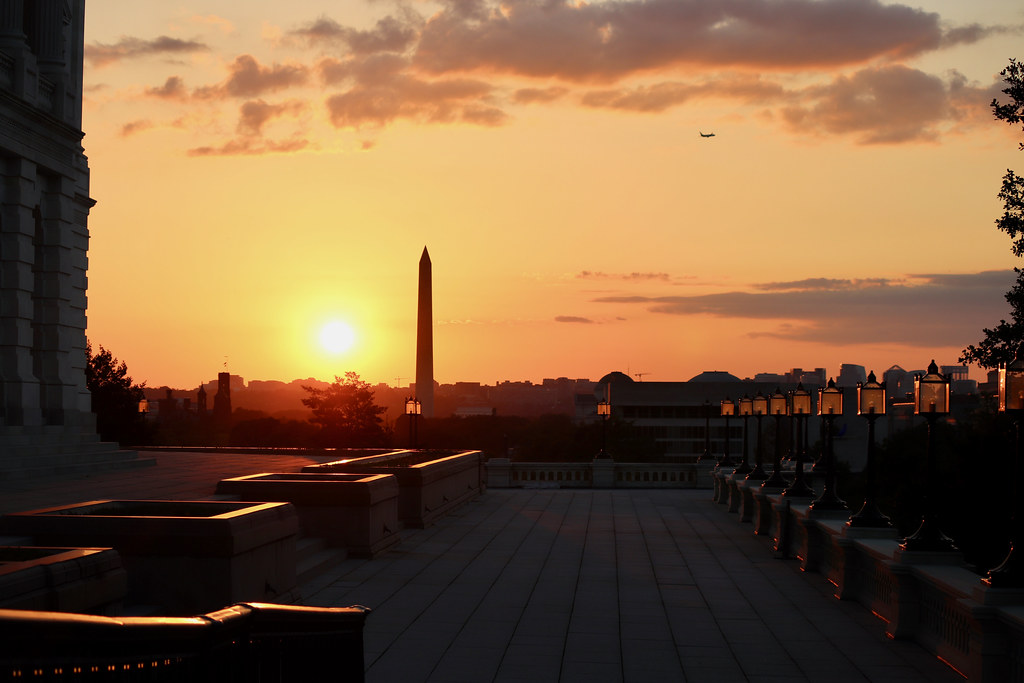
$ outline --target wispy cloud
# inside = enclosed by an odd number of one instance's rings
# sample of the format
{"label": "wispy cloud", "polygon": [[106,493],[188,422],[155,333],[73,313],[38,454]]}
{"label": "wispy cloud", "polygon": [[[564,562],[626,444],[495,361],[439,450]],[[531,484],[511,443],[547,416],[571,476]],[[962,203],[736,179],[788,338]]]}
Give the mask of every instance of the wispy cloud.
{"label": "wispy cloud", "polygon": [[276,153],[288,153],[300,151],[310,146],[310,142],[305,139],[294,139],[282,141],[276,141],[250,137],[239,137],[217,146],[205,146],[193,148],[188,151],[189,156],[203,157],[216,156],[260,155]]}
{"label": "wispy cloud", "polygon": [[1008,313],[1003,295],[1015,281],[1016,272],[1007,270],[965,274],[908,275],[906,279],[850,280],[822,278],[790,283],[771,283],[752,286],[755,291],[737,291],[691,296],[604,296],[593,300],[600,303],[641,306],[653,313],[671,315],[698,315],[778,322],[775,328],[751,329],[750,336],[766,336],[831,344],[888,343],[931,346],[969,344],[985,326],[991,326]]}
{"label": "wispy cloud", "polygon": [[211,48],[205,43],[195,40],[186,40],[165,36],[160,36],[154,39],[144,39],[133,37],[123,37],[117,43],[111,44],[93,43],[85,47],[85,58],[95,66],[104,66],[119,62],[143,57],[160,56],[178,56],[207,51]]}
{"label": "wispy cloud", "polygon": [[672,279],[668,273],[656,272],[604,273],[606,272],[584,270],[575,275],[576,279],[589,280],[607,280],[640,282],[645,281],[657,281],[668,282]]}
{"label": "wispy cloud", "polygon": [[562,316],[556,316],[554,321],[561,323],[573,323],[592,324],[596,321],[585,317],[575,316],[568,316],[564,315]]}

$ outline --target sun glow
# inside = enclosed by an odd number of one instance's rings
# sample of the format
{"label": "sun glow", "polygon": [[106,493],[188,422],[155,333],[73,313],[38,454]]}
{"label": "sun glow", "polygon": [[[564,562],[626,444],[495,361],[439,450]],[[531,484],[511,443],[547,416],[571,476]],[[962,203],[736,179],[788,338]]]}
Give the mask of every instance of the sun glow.
{"label": "sun glow", "polygon": [[327,323],[322,327],[319,336],[319,340],[322,348],[326,351],[333,354],[340,354],[349,350],[354,346],[356,339],[355,332],[351,326],[343,321],[335,320]]}

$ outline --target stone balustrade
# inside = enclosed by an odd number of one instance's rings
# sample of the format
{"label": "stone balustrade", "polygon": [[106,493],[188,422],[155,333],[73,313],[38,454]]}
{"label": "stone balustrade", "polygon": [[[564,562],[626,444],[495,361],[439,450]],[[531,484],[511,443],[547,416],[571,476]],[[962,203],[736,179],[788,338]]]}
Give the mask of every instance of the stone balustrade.
{"label": "stone balustrade", "polygon": [[487,486],[497,488],[697,488],[711,486],[711,481],[704,468],[696,464],[682,463],[630,463],[599,459],[589,462],[570,463],[544,462],[513,462],[507,458],[491,458],[485,463]]}
{"label": "stone balustrade", "polygon": [[721,504],[742,523],[750,523],[754,532],[767,538],[770,551],[777,557],[799,561],[803,570],[821,575],[834,586],[837,599],[856,601],[881,619],[888,637],[913,640],[971,681],[987,683],[1024,682],[1024,589],[994,588],[983,582],[979,575],[967,569],[959,552],[903,551],[895,529],[857,528],[847,524],[851,511],[816,511],[809,508],[812,498],[786,498],[779,490],[763,491],[759,481],[751,482],[725,472],[715,474],[714,501]]}

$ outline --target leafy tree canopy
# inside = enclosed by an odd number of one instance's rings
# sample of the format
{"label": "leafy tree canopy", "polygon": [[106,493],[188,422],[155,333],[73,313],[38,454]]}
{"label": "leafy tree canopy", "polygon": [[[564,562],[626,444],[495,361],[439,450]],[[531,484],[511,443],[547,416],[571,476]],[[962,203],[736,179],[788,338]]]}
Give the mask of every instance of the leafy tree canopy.
{"label": "leafy tree canopy", "polygon": [[98,353],[93,354],[91,343],[87,340],[86,355],[86,386],[92,396],[92,408],[97,420],[97,430],[103,439],[132,444],[139,443],[143,434],[141,421],[138,414],[139,403],[144,397],[143,384],[135,384],[128,372],[126,363],[117,359],[110,351],[100,345]]}
{"label": "leafy tree canopy", "polygon": [[311,408],[313,414],[309,421],[320,426],[324,445],[339,447],[361,447],[383,445],[386,437],[381,416],[386,409],[375,404],[373,391],[368,383],[361,380],[356,372],[346,372],[344,378],[337,376],[332,384],[323,389],[307,386],[302,387],[310,395],[302,400],[303,405]]}
{"label": "leafy tree canopy", "polygon": [[[1024,271],[1016,267],[1017,281],[1005,297],[1011,308],[1011,320],[1003,320],[994,328],[983,330],[985,337],[978,345],[970,345],[963,350],[959,360],[963,363],[975,363],[985,368],[994,368],[1001,364],[1012,360],[1018,347],[1024,340]],[[1019,257],[1024,256],[1024,178],[1007,169],[998,197],[1003,202],[1004,212],[996,221],[998,229],[1008,234],[1012,241],[1012,252]],[[1007,87],[1001,91],[1009,97],[1009,102],[1001,103],[994,98],[991,104],[995,118],[1012,125],[1024,123],[1024,65],[1011,58],[1009,66],[1000,72]],[[1024,151],[1024,142],[1020,142],[1020,149]]]}

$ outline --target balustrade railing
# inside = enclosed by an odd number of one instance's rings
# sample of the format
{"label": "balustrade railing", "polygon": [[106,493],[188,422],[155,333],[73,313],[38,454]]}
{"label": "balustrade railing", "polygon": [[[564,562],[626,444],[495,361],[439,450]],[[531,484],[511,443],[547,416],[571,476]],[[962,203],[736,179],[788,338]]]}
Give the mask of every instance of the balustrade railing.
{"label": "balustrade railing", "polygon": [[693,463],[624,463],[599,460],[595,462],[576,463],[512,462],[506,458],[492,458],[485,463],[488,487],[505,488],[549,487],[554,488],[689,488],[710,486],[711,481],[704,470]]}

